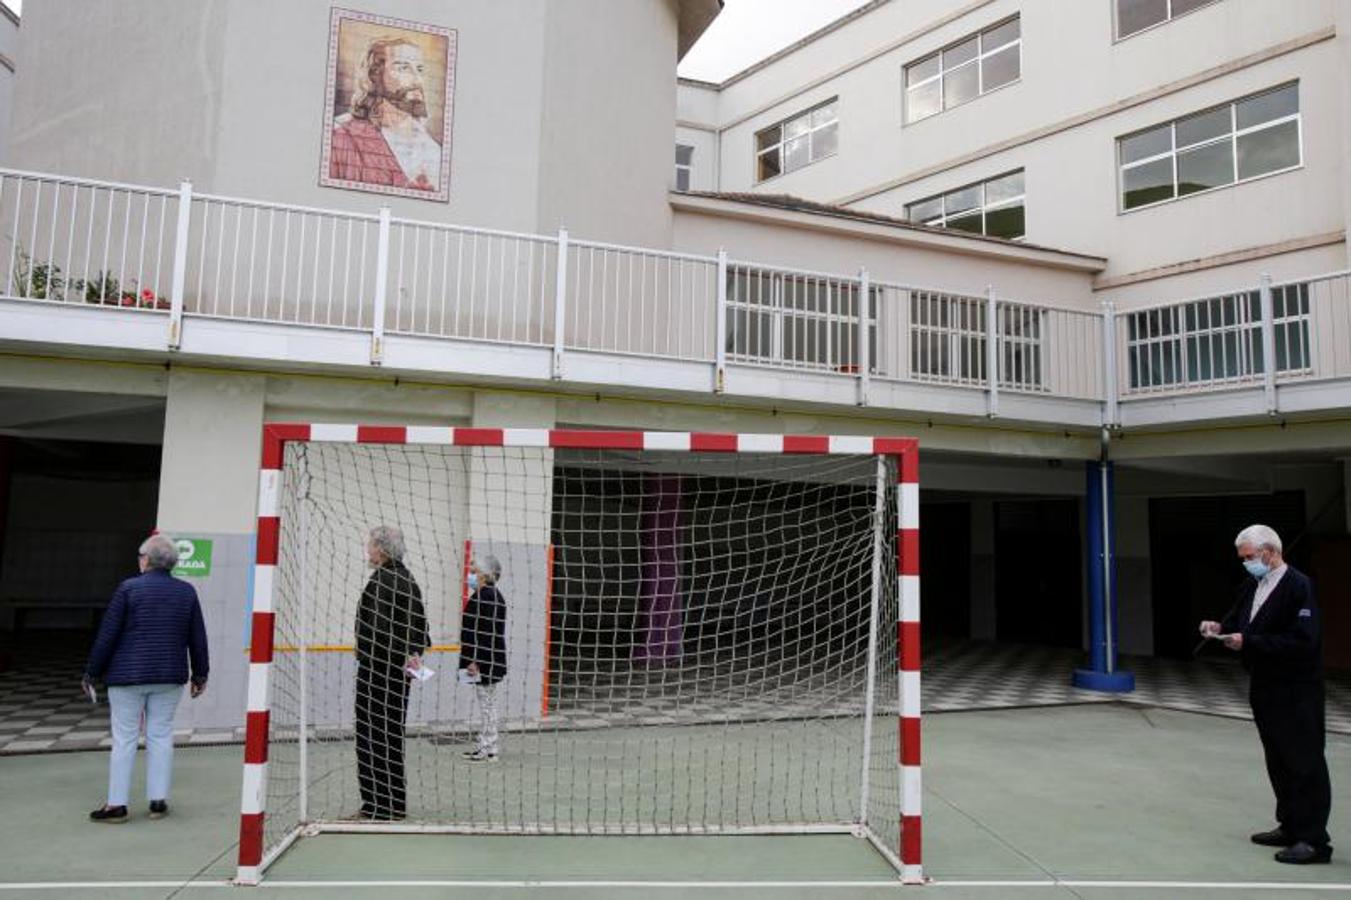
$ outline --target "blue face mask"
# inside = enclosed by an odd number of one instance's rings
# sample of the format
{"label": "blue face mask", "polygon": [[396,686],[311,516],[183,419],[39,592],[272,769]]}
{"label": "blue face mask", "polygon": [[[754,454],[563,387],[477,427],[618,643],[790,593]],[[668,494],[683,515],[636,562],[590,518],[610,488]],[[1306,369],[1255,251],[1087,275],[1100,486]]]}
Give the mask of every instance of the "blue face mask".
{"label": "blue face mask", "polygon": [[1270,567],[1259,559],[1249,559],[1243,561],[1243,566],[1252,577],[1260,579],[1270,572]]}
{"label": "blue face mask", "polygon": [[467,578],[467,584],[471,590],[477,590],[479,584],[477,573],[471,572]]}

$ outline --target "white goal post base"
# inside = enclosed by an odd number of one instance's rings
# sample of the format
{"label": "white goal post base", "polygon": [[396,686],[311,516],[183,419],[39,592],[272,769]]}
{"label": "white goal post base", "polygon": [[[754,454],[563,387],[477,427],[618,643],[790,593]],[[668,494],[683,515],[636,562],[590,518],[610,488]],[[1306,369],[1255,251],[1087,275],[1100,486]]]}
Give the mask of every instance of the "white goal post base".
{"label": "white goal post base", "polygon": [[[921,830],[918,445],[908,438],[267,423],[264,428],[249,647],[250,660],[237,884],[259,884],[267,867],[301,837],[326,833],[649,835],[851,834],[869,841],[907,883],[922,883]],[[395,714],[398,738],[362,752],[362,708],[376,696],[353,690],[352,623],[365,574],[359,567],[365,533],[381,525],[402,529],[428,621],[428,660],[441,674],[410,691]],[[506,601],[501,706],[502,761],[462,767],[458,759],[472,735],[485,747],[489,692],[457,682],[461,609],[468,615],[472,566],[497,562]],[[396,809],[389,821],[349,821],[359,779],[364,810],[373,778]],[[402,808],[406,745],[412,806]]]}

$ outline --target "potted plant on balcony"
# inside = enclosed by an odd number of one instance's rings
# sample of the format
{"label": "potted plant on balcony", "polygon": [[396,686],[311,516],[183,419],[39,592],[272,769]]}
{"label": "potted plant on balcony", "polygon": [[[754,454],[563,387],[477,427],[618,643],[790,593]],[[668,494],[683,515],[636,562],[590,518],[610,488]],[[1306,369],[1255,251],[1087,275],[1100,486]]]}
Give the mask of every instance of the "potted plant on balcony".
{"label": "potted plant on balcony", "polygon": [[29,255],[23,251],[19,251],[12,278],[13,296],[36,299],[52,299],[53,295],[60,294],[63,299],[68,287],[73,288],[78,292],[83,286],[80,281],[67,281],[60,267],[50,263],[34,263]]}

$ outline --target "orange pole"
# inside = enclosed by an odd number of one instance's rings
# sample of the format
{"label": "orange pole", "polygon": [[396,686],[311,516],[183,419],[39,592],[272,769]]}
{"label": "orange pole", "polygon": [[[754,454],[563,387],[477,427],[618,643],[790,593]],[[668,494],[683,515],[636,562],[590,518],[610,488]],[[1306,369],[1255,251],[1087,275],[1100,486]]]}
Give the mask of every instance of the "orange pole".
{"label": "orange pole", "polygon": [[547,545],[546,559],[545,633],[544,638],[544,658],[541,701],[541,718],[547,718],[549,711],[550,664],[552,620],[552,594],[554,563],[554,544]]}
{"label": "orange pole", "polygon": [[464,554],[462,570],[462,579],[461,583],[462,591],[462,612],[466,608],[469,601],[470,595],[468,584],[468,576],[470,572],[470,562],[472,554],[472,539],[466,539],[464,546]]}

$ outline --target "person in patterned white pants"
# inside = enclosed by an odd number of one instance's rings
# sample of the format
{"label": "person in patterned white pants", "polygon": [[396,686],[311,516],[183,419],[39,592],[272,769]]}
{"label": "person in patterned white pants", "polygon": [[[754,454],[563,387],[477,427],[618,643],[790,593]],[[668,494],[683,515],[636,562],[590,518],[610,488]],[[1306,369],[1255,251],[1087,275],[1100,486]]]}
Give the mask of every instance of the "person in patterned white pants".
{"label": "person in patterned white pants", "polygon": [[501,573],[501,564],[495,556],[487,555],[477,564],[471,564],[469,577],[470,597],[462,616],[459,666],[472,679],[477,679],[474,685],[480,716],[480,726],[475,749],[463,755],[470,762],[487,762],[496,760],[499,752],[498,726],[499,720],[498,690],[507,670],[505,602],[497,586]]}

